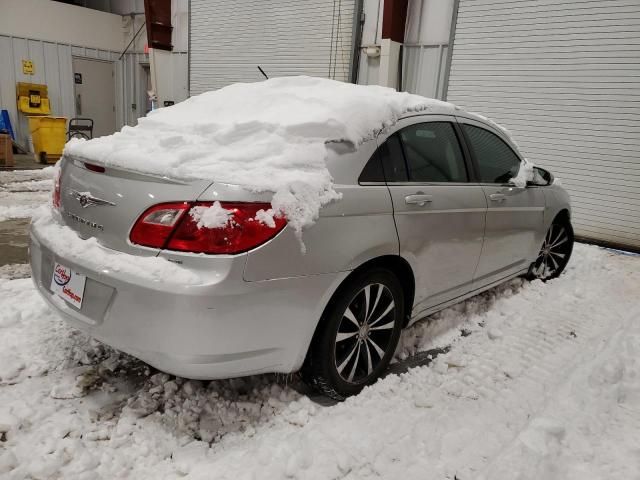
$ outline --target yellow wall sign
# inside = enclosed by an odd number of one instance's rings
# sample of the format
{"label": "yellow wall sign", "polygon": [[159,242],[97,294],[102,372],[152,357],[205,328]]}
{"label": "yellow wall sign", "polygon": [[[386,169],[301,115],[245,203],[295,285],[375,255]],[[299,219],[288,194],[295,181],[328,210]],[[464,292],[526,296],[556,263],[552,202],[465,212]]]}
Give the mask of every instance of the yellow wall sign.
{"label": "yellow wall sign", "polygon": [[32,61],[23,59],[22,62],[23,72],[24,74],[33,75],[34,73],[34,67]]}

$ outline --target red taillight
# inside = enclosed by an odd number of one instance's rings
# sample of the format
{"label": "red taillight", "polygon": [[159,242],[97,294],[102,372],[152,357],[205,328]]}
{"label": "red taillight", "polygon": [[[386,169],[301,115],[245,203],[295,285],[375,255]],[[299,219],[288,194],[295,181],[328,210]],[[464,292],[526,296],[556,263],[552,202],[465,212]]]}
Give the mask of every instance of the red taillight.
{"label": "red taillight", "polygon": [[61,197],[61,191],[60,182],[61,172],[60,168],[58,168],[55,175],[54,180],[54,186],[52,196],[52,203],[54,208],[60,209]]}
{"label": "red taillight", "polygon": [[[212,207],[214,202],[196,202],[192,203],[173,203],[156,205],[145,212],[137,221],[130,235],[131,241],[141,245],[178,251],[213,254],[237,254],[256,248],[277,235],[286,226],[286,218],[274,217],[272,222],[265,223],[255,218],[260,210],[267,212],[272,206],[267,203],[230,202],[221,202],[216,207],[220,207],[227,211],[228,219],[224,224],[213,228],[198,225],[197,215],[193,215],[192,207]],[[161,222],[157,217],[162,217]]]}
{"label": "red taillight", "polygon": [[144,212],[137,221],[130,234],[130,238],[132,242],[140,245],[163,249],[167,241],[181,217],[190,209],[191,205],[186,202],[176,202],[155,205]]}

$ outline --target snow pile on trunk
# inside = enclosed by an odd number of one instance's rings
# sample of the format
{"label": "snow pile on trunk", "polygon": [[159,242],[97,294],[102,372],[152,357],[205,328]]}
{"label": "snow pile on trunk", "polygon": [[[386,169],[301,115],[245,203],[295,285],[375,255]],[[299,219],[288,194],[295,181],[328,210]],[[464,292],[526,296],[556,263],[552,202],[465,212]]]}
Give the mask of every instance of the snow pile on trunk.
{"label": "snow pile on trunk", "polygon": [[193,97],[177,105],[152,112],[135,127],[125,127],[118,133],[88,141],[72,140],[66,145],[64,154],[86,158],[104,165],[180,179],[208,179],[218,182],[242,185],[255,192],[274,192],[272,203],[275,213],[284,214],[297,233],[314,222],[322,206],[339,198],[326,165],[328,142],[345,141],[357,146],[383,129],[394,124],[402,114],[413,111],[423,111],[435,108],[454,110],[450,104],[378,86],[361,86],[325,79],[306,77],[283,77],[256,83],[240,83]]}

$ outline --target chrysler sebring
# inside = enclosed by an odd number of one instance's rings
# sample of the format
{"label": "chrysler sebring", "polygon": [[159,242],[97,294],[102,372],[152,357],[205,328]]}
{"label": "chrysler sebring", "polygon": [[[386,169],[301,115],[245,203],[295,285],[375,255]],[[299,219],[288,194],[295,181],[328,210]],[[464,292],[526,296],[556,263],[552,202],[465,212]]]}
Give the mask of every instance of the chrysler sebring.
{"label": "chrysler sebring", "polygon": [[[34,281],[46,301],[75,327],[164,371],[189,378],[212,379],[272,372],[301,372],[303,378],[325,394],[341,400],[375,381],[390,363],[403,328],[417,320],[517,276],[546,280],[559,276],[570,258],[573,242],[569,197],[549,171],[534,167],[524,182],[516,182],[527,163],[508,133],[489,120],[443,103],[425,110],[409,109],[357,144],[337,138],[326,142],[326,164],[335,194],[320,207],[312,222],[296,229],[288,215],[278,213],[272,192],[244,185],[242,181],[217,181],[215,175],[184,179],[115,164],[67,151],[59,164],[50,216],[33,220],[30,250]],[[225,131],[226,142],[243,141]],[[166,139],[171,148],[182,141]]]}

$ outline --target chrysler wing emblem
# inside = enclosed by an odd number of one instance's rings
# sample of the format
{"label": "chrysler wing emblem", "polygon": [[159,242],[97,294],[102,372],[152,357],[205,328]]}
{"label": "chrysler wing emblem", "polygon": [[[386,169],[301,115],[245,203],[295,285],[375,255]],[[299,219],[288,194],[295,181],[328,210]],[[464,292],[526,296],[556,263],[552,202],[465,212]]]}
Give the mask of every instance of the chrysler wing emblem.
{"label": "chrysler wing emblem", "polygon": [[108,201],[92,196],[90,192],[81,192],[74,190],[70,189],[69,194],[75,198],[80,204],[82,208],[86,208],[96,206],[102,206],[107,205],[112,206],[116,206],[116,204],[112,202]]}

